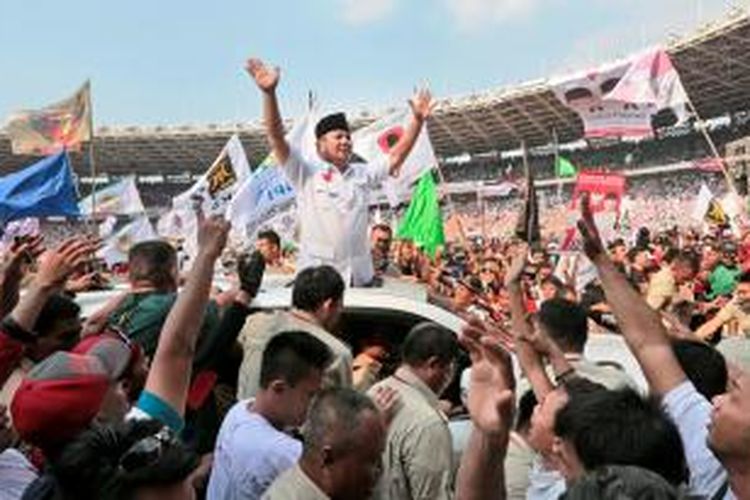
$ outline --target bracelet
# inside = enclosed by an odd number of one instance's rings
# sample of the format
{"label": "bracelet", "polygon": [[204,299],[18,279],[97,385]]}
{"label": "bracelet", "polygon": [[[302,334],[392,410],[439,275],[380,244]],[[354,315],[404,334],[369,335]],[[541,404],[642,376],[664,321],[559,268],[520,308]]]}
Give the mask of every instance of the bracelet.
{"label": "bracelet", "polygon": [[9,315],[7,315],[0,325],[0,330],[14,340],[27,344],[31,344],[36,342],[36,336],[26,330],[22,327]]}
{"label": "bracelet", "polygon": [[558,375],[555,376],[555,380],[558,384],[564,382],[572,376],[575,375],[576,370],[574,369],[576,368],[571,367],[562,373]]}

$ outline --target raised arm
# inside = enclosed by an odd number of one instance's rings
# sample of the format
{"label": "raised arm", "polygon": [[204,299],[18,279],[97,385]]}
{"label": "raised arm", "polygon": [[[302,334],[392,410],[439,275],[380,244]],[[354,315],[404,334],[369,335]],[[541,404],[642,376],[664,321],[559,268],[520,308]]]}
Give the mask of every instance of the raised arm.
{"label": "raised arm", "polygon": [[457,480],[456,498],[460,500],[504,499],[506,496],[503,465],[513,418],[514,396],[514,380],[509,356],[500,346],[503,341],[496,332],[484,328],[475,322],[463,330],[461,337],[462,343],[471,355],[472,367],[468,399],[468,407],[473,425],[468,445],[462,457]]}
{"label": "raised arm", "polygon": [[230,225],[220,217],[205,219],[199,216],[199,249],[185,287],[180,293],[163,326],[145,386],[146,391],[158,397],[181,415],[184,415],[191,376],[194,352],[205,309],[208,302],[215,264],[225,246]]}
{"label": "raised arm", "polygon": [[604,248],[591,212],[589,196],[585,196],[582,203],[582,217],[577,224],[583,239],[585,252],[596,267],[608,302],[628,345],[639,363],[653,391],[661,397],[687,379],[673,352],[670,342],[658,312],[652,309],[613,264]]}
{"label": "raised arm", "polygon": [[554,389],[553,385],[547,375],[541,358],[530,343],[525,340],[533,337],[532,325],[529,323],[525,306],[521,279],[528,255],[528,245],[524,243],[517,248],[506,277],[506,284],[509,294],[509,304],[511,315],[511,322],[515,343],[515,352],[522,370],[528,379],[538,401],[542,401],[546,395]]}
{"label": "raised arm", "polygon": [[417,140],[425,122],[431,113],[435,105],[432,99],[431,93],[426,89],[419,89],[409,102],[413,115],[412,119],[404,134],[397,144],[391,149],[389,160],[390,164],[390,168],[389,172],[391,176],[397,177],[404,162],[408,156]]}
{"label": "raised arm", "polygon": [[257,85],[263,96],[263,114],[268,140],[278,163],[282,165],[286,163],[290,154],[290,147],[285,138],[284,128],[276,94],[276,88],[280,75],[279,68],[266,66],[261,60],[252,58],[247,61],[245,68]]}

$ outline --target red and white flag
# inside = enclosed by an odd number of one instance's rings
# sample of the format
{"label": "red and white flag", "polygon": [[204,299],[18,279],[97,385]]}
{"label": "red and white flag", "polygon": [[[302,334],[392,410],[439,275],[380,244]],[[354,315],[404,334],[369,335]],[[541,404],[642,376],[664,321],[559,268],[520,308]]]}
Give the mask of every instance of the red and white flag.
{"label": "red and white flag", "polygon": [[[410,123],[412,114],[410,110],[406,108],[386,116],[362,129],[357,130],[352,136],[354,152],[367,161],[372,162],[383,156],[387,156],[405,133]],[[391,205],[397,205],[400,200],[410,198],[413,186],[424,172],[431,169],[438,164],[426,125],[421,131],[410,153],[402,165],[399,175],[395,178],[389,177],[383,184],[383,191]],[[377,199],[377,193],[372,197]]]}
{"label": "red and white flag", "polygon": [[637,56],[615,87],[605,96],[605,100],[621,101],[637,104],[654,104],[658,110],[669,108],[673,110],[679,122],[686,121],[688,114],[686,106],[688,99],[678,73],[665,49],[654,49]]}

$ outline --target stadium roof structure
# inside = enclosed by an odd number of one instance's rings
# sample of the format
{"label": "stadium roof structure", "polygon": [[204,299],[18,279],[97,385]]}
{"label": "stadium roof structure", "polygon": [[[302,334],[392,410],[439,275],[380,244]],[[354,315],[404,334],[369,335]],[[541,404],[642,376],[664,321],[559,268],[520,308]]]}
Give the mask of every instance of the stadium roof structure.
{"label": "stadium roof structure", "polygon": [[[496,89],[477,94],[440,100],[428,124],[431,139],[438,155],[447,158],[468,154],[472,155],[517,149],[522,140],[532,147],[551,143],[553,128],[562,144],[583,138],[583,125],[578,115],[566,107],[555,97],[550,84],[551,77],[517,85]],[[209,166],[231,134],[238,133],[253,165],[261,161],[268,151],[262,124],[257,122],[224,125],[151,127],[99,127],[96,132],[96,162],[99,171],[117,175],[127,173],[150,174],[172,174],[203,171]],[[681,76],[685,89],[702,118],[709,119],[735,112],[750,110],[750,17],[747,11],[736,10],[725,19],[706,26],[690,36],[670,42],[666,48]],[[34,159],[12,155],[7,135],[0,132],[0,173],[12,171]],[[356,128],[370,123],[390,110],[380,113],[361,112],[353,114],[351,127]],[[81,174],[86,175],[86,163],[82,155],[73,155],[73,163]]]}

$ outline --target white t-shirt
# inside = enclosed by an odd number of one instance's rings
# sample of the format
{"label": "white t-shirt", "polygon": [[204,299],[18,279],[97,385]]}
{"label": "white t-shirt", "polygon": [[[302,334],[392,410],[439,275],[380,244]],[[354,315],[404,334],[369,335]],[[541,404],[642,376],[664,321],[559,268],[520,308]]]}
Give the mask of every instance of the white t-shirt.
{"label": "white t-shirt", "polygon": [[234,405],[227,414],[221,426],[217,439],[212,468],[207,493],[207,500],[259,499],[272,483],[281,473],[294,466],[302,453],[302,443],[272,426],[264,417],[250,409],[251,400],[243,400]]}
{"label": "white t-shirt", "polygon": [[536,455],[532,463],[532,466],[529,472],[529,488],[526,496],[527,500],[557,500],[560,496],[566,492],[567,488],[565,480],[561,473],[554,469],[546,467],[542,458],[540,455]]}
{"label": "white t-shirt", "polygon": [[24,492],[29,485],[36,480],[38,475],[37,471],[21,452],[13,448],[9,448],[0,453],[0,500],[18,500],[22,498]]}
{"label": "white t-shirt", "polygon": [[389,176],[389,161],[387,157],[368,164],[362,163],[351,163],[343,174],[334,166],[321,161],[313,162],[306,160],[293,148],[283,169],[297,193],[298,210],[300,221],[300,251],[297,266],[297,272],[307,267],[326,264],[338,269],[347,285],[359,286],[369,284],[374,276],[374,272],[367,231],[369,221],[368,210],[369,192]]}
{"label": "white t-shirt", "polygon": [[[689,494],[707,498],[712,498],[728,480],[727,472],[709,448],[707,443],[708,429],[712,407],[706,398],[698,392],[690,381],[687,380],[666,394],[662,401],[663,408],[676,424],[682,440],[686,459],[690,474]],[[735,498],[731,491],[727,491],[724,500],[734,500]]]}

